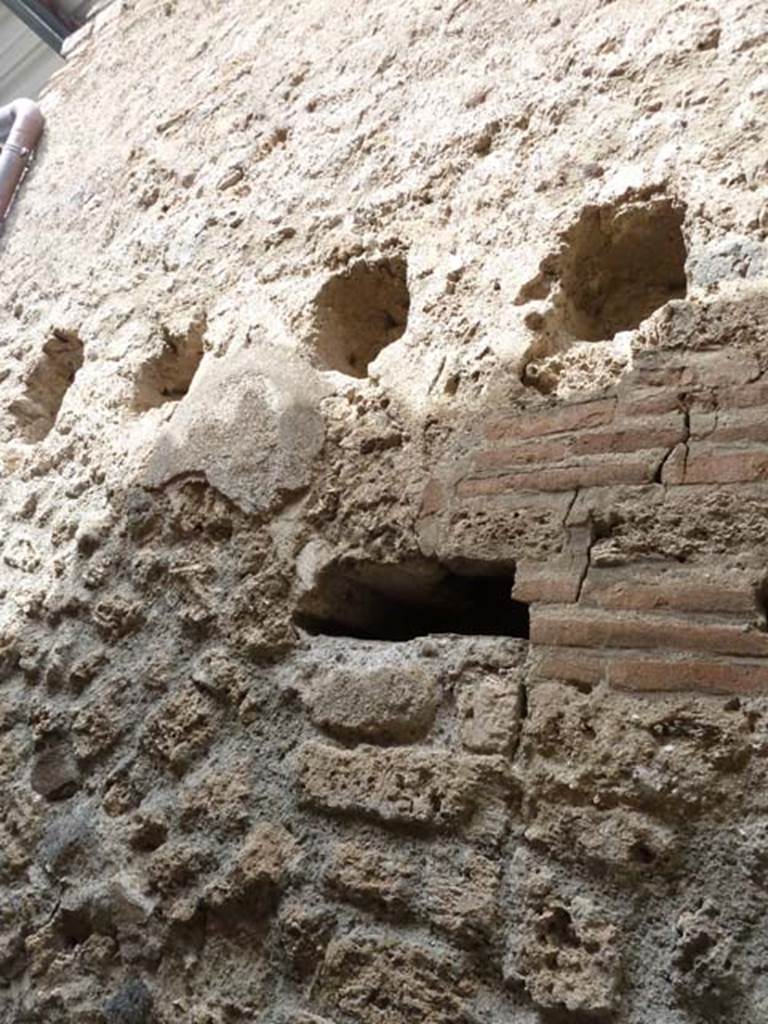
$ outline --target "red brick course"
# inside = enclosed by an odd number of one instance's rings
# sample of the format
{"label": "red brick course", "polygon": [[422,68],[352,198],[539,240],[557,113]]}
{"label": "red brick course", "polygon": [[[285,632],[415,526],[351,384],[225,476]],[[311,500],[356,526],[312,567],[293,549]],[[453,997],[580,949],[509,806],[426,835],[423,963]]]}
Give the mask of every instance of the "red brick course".
{"label": "red brick course", "polygon": [[654,692],[697,692],[707,694],[738,694],[747,696],[764,692],[768,687],[768,660],[709,660],[689,656],[684,660],[676,660],[666,657],[646,657],[625,655],[608,660],[605,668],[606,680],[611,687],[624,690]]}
{"label": "red brick course", "polygon": [[668,615],[602,611],[574,605],[541,605],[534,608],[531,615],[531,641],[536,644],[597,648],[642,648],[698,651],[756,657],[768,657],[768,633],[740,623],[714,620],[703,622],[697,619]]}
{"label": "red brick course", "polygon": [[748,449],[731,449],[695,442],[690,445],[685,467],[684,484],[693,484],[704,483],[719,484],[761,481],[768,480],[768,447]]}
{"label": "red brick course", "polygon": [[589,487],[645,484],[654,480],[661,463],[667,454],[667,449],[657,449],[624,456],[587,457],[564,465],[531,467],[523,471],[495,476],[471,477],[460,482],[455,491],[460,498],[483,494],[491,495],[521,490],[538,491],[567,491]]}
{"label": "red brick course", "polygon": [[609,422],[613,417],[616,404],[615,397],[582,403],[576,403],[515,415],[494,421],[487,426],[485,436],[490,440],[513,440],[537,437],[603,425]]}
{"label": "red brick course", "polygon": [[581,593],[581,605],[617,611],[672,611],[720,615],[724,617],[730,615],[746,619],[757,616],[760,612],[757,596],[757,587],[752,579],[743,575],[729,577],[727,573],[709,574],[681,571],[674,573],[658,569],[631,566],[614,569],[590,568]]}

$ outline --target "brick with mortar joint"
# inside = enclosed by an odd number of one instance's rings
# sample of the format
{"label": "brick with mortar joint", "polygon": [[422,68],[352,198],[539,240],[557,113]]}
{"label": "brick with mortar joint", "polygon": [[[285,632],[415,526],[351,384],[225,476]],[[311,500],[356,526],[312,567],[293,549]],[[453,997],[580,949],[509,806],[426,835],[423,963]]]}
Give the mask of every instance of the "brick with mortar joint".
{"label": "brick with mortar joint", "polygon": [[663,415],[681,409],[682,396],[680,391],[676,389],[654,388],[644,388],[636,387],[628,389],[620,394],[617,411],[621,416],[632,417]]}
{"label": "brick with mortar joint", "polygon": [[567,564],[559,566],[550,562],[542,563],[518,562],[513,593],[514,599],[530,603],[535,602],[560,604],[574,602],[578,597],[586,562],[584,557],[571,559]]}
{"label": "brick with mortar joint", "polygon": [[685,429],[683,415],[678,414],[669,416],[636,421],[629,420],[614,428],[568,434],[554,439],[525,441],[516,445],[484,451],[477,457],[477,465],[483,468],[501,468],[532,463],[560,462],[570,456],[624,453],[672,446],[684,437]]}

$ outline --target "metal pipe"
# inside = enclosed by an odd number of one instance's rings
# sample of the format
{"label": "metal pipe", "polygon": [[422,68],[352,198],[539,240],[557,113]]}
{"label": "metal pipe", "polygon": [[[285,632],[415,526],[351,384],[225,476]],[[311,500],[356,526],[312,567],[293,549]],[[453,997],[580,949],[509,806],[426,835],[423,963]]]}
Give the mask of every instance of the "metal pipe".
{"label": "metal pipe", "polygon": [[20,182],[28,167],[43,130],[44,122],[43,116],[37,104],[27,99],[19,99],[0,108],[0,222],[4,220]]}
{"label": "metal pipe", "polygon": [[59,15],[38,0],[0,0],[3,5],[19,18],[44,42],[58,53],[61,53],[63,43],[72,30]]}

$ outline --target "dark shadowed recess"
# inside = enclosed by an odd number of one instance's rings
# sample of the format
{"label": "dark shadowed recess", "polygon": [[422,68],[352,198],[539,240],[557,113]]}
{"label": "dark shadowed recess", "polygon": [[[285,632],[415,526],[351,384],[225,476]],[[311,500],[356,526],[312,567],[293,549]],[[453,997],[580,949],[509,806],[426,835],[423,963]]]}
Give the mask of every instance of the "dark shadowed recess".
{"label": "dark shadowed recess", "polygon": [[510,598],[515,574],[513,568],[472,564],[459,570],[448,568],[435,560],[415,559],[408,562],[390,565],[342,560],[324,568],[312,588],[302,597],[294,617],[296,625],[312,634],[392,641],[404,641],[432,634],[493,635],[508,637],[529,638],[528,605]]}

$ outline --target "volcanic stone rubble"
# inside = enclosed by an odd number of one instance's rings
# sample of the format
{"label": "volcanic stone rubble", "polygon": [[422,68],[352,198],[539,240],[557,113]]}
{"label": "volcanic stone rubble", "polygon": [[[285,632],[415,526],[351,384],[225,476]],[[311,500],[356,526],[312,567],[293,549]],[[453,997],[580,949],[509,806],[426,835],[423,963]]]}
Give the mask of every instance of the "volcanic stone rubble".
{"label": "volcanic stone rubble", "polygon": [[11,1024],[758,1024],[768,1022],[768,569],[768,329],[766,160],[768,14],[764,4],[612,0],[267,4],[258,0],[115,0],[80,37],[43,99],[47,134],[3,232],[0,361],[0,1022]]}

